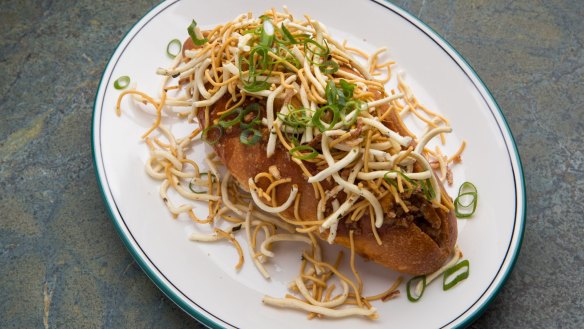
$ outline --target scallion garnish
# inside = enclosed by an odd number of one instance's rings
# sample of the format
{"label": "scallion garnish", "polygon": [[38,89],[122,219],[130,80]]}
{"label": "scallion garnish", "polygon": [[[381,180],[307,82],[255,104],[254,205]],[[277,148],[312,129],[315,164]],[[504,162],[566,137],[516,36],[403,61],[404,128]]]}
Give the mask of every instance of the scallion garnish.
{"label": "scallion garnish", "polygon": [[[195,190],[193,187],[193,186],[198,187],[196,186],[203,187],[207,187],[205,186],[201,186],[197,184],[194,184],[194,180],[197,178],[193,178],[189,184],[189,188],[193,193],[200,194],[207,193],[207,190]],[[199,178],[197,179],[202,179],[203,176],[207,176],[210,174],[206,172],[203,172],[199,174]],[[215,175],[213,174],[211,174],[211,180],[213,184],[216,180]]]}
{"label": "scallion garnish", "polygon": [[423,192],[426,199],[430,201],[432,200],[436,197],[436,193],[431,183],[430,179],[425,179],[427,180],[422,180],[420,184]]}
{"label": "scallion garnish", "polygon": [[[223,136],[224,132],[223,128],[219,125],[211,125],[203,130],[202,132],[201,139],[207,143],[207,144],[212,145],[216,144],[222,136]],[[217,135],[215,136],[209,136],[210,132],[213,133],[211,132],[216,131],[218,132],[212,135]]]}
{"label": "scallion garnish", "polygon": [[350,99],[351,98],[353,97],[354,88],[357,86],[354,84],[352,84],[343,79],[340,79],[340,85],[346,98]]}
{"label": "scallion garnish", "polygon": [[196,28],[197,24],[195,20],[194,21],[193,19],[191,23],[187,29],[189,35],[195,45],[200,46],[208,42],[208,39],[206,38],[199,39],[196,34]]}
{"label": "scallion garnish", "polygon": [[273,66],[268,53],[271,50],[265,46],[257,45],[249,52],[249,58],[240,57],[239,62],[240,73],[244,71],[244,61],[248,67],[248,78],[245,79],[241,76],[245,91],[256,92],[267,89],[271,86],[267,81],[267,77],[263,80],[258,80],[257,76],[265,72],[267,76],[271,76],[272,66]]}
{"label": "scallion garnish", "polygon": [[329,80],[325,89],[325,94],[328,104],[332,106],[339,107],[344,107],[346,104],[346,97],[342,89],[338,89],[335,84],[333,80]]}
{"label": "scallion garnish", "polygon": [[[330,53],[330,50],[326,41],[327,40],[323,40],[323,45],[319,44],[316,40],[310,38],[306,38],[305,40],[304,38],[304,48],[307,53],[309,52],[320,57],[321,58],[327,58]],[[318,64],[311,61],[309,61],[313,64]],[[313,45],[315,47],[310,47],[309,45]]]}
{"label": "scallion garnish", "polygon": [[[335,124],[339,122],[339,110],[335,107],[331,105],[327,105],[317,109],[314,114],[312,118],[312,124],[316,127],[322,132],[329,130],[333,128]],[[323,119],[331,119],[327,122],[323,121]]]}
{"label": "scallion garnish", "polygon": [[[358,119],[361,108],[363,102],[358,100],[351,100],[346,103],[344,111],[345,112],[341,112],[342,119],[344,124],[349,127],[356,123]],[[347,116],[352,115],[350,114],[354,113],[348,122],[346,119]],[[349,114],[344,115],[348,110]],[[350,110],[353,109],[352,111]]]}
{"label": "scallion garnish", "polygon": [[293,35],[292,34],[286,27],[283,23],[281,28],[283,36],[288,40],[285,40],[291,44],[296,44],[297,42]]}
{"label": "scallion garnish", "polygon": [[458,195],[454,202],[455,209],[455,213],[458,218],[469,218],[475,213],[478,200],[478,192],[476,188],[472,183],[468,182],[464,182],[459,189]]}
{"label": "scallion garnish", "polygon": [[255,125],[259,125],[261,121],[261,109],[258,103],[250,103],[243,109],[242,113],[240,126],[243,130],[254,126]]}
{"label": "scallion garnish", "polygon": [[[279,46],[278,49],[278,55],[293,65],[293,66],[297,68],[301,68],[302,67],[302,63],[298,60],[292,52],[291,50],[284,46]],[[286,69],[288,69],[287,66]]]}
{"label": "scallion garnish", "polygon": [[330,60],[322,63],[320,66],[322,73],[327,74],[331,74],[337,72],[339,69],[339,64],[334,61]]}
{"label": "scallion garnish", "polygon": [[263,22],[263,26],[260,37],[260,41],[259,43],[261,46],[270,48],[272,46],[274,39],[274,27],[272,23],[269,19],[268,19]]}
{"label": "scallion garnish", "polygon": [[286,115],[278,111],[277,115],[282,122],[287,126],[298,129],[299,128],[304,128],[308,126],[311,120],[311,119],[307,114],[304,108],[299,109],[295,109],[290,103],[288,106],[289,111]]}
{"label": "scallion garnish", "polygon": [[123,76],[114,81],[114,88],[118,90],[120,90],[124,89],[128,87],[130,83],[130,77],[128,76]]}
{"label": "scallion garnish", "polygon": [[[443,290],[446,291],[450,289],[455,286],[459,282],[468,278],[469,274],[470,265],[468,260],[463,260],[452,267],[448,269],[444,272],[443,286]],[[460,269],[465,268],[465,270],[457,275],[455,278],[448,282],[449,277],[460,270]]]}
{"label": "scallion garnish", "polygon": [[218,123],[221,127],[226,128],[230,127],[242,121],[242,108],[239,107],[227,112],[220,115]]}
{"label": "scallion garnish", "polygon": [[[407,293],[407,297],[410,302],[417,302],[422,296],[425,290],[426,286],[426,276],[424,275],[419,275],[421,276],[416,276],[412,278],[407,282],[406,289]],[[414,286],[416,286],[419,281],[417,280],[422,280],[422,289],[420,293],[417,297],[412,293],[411,288],[412,290],[411,285],[415,282]]]}
{"label": "scallion garnish", "polygon": [[254,76],[254,78],[252,82],[244,82],[244,89],[249,92],[258,92],[264,90],[269,89],[270,85],[268,82],[264,81],[257,81]]}
{"label": "scallion garnish", "polygon": [[302,143],[300,143],[301,134],[297,132],[290,132],[286,131],[285,134],[286,137],[291,143],[294,147],[298,146]]}
{"label": "scallion garnish", "polygon": [[249,128],[244,130],[243,130],[240,135],[240,142],[247,145],[253,145],[259,142],[261,138],[261,134],[259,130],[253,128]]}
{"label": "scallion garnish", "polygon": [[[312,147],[308,145],[300,145],[289,150],[289,153],[294,157],[301,160],[306,160],[313,159],[317,157],[319,153]],[[310,153],[304,153],[301,151],[310,151]]]}
{"label": "scallion garnish", "polygon": [[205,190],[201,189],[195,189],[194,187],[202,187],[198,185],[193,183],[193,181],[192,179],[190,183],[189,181],[189,188],[193,193],[200,194],[206,193],[207,192],[206,188]]}
{"label": "scallion garnish", "polygon": [[383,175],[385,176],[383,177],[386,182],[392,185],[396,188],[398,187],[396,180],[389,177],[387,176],[389,175],[391,171],[389,171]]}
{"label": "scallion garnish", "polygon": [[167,55],[171,58],[176,58],[180,53],[182,49],[182,45],[181,41],[177,39],[172,39],[168,44],[166,49]]}

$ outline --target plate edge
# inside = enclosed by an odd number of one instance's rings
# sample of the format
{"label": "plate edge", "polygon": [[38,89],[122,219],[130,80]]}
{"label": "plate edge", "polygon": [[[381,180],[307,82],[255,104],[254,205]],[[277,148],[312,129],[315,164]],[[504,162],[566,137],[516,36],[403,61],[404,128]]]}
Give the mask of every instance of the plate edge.
{"label": "plate edge", "polygon": [[520,217],[519,226],[513,233],[512,238],[516,236],[516,246],[512,253],[507,267],[496,287],[494,287],[492,292],[481,306],[464,320],[453,328],[464,328],[470,325],[482,315],[493,301],[507,281],[517,261],[521,248],[525,231],[526,215],[526,204],[525,179],[523,171],[523,166],[515,138],[512,133],[509,124],[498,103],[485,83],[475,70],[461,53],[453,46],[440,34],[430,26],[414,15],[405,9],[387,0],[370,0],[387,8],[386,5],[393,7],[393,9],[420,25],[420,28],[424,28],[431,34],[441,41],[448,49],[453,52],[455,57],[462,62],[461,64],[476,78],[491,102],[492,102],[500,117],[506,132],[509,136],[513,152],[515,156],[517,174],[519,186],[516,186],[521,194],[520,204],[520,208],[516,210]]}
{"label": "plate edge", "polygon": [[107,86],[102,85],[104,78],[110,67],[115,54],[123,43],[126,42],[128,37],[134,34],[139,25],[142,25],[145,18],[150,15],[160,11],[181,0],[167,0],[161,2],[150,9],[139,18],[134,23],[124,34],[114,48],[100,78],[94,100],[91,123],[91,138],[92,160],[94,171],[101,197],[107,209],[110,219],[113,223],[120,239],[133,258],[147,276],[167,298],[177,305],[182,310],[207,328],[218,329],[224,329],[225,327],[220,325],[198,310],[186,302],[159,276],[143,258],[143,257],[126,235],[123,228],[119,222],[110,204],[102,183],[102,178],[100,174],[96,151],[96,131],[97,109],[98,96],[102,93],[102,89]]}
{"label": "plate edge", "polygon": [[[418,24],[419,28],[424,29],[437,39],[446,45],[449,51],[453,52],[455,57],[473,77],[477,79],[480,85],[484,89],[484,93],[495,106],[506,132],[511,137],[509,141],[515,156],[518,181],[521,194],[518,212],[520,219],[518,228],[513,232],[512,236],[517,238],[515,248],[512,253],[509,264],[494,290],[487,298],[483,304],[460,324],[455,328],[462,328],[471,324],[487,309],[506,282],[516,263],[521,247],[525,229],[526,200],[525,193],[525,181],[522,164],[516,142],[508,123],[498,103],[485,83],[462,55],[443,37],[431,27],[406,10],[388,0],[369,0],[387,8],[387,6]],[[105,193],[98,167],[95,142],[96,112],[97,99],[103,88],[102,82],[112,62],[114,54],[145,18],[153,13],[158,12],[181,0],[166,0],[153,7],[132,25],[115,47],[107,63],[100,79],[94,100],[91,131],[92,160],[96,177],[102,198],[108,210],[109,215],[119,235],[127,249],[145,273],[165,295],[184,311],[209,328],[224,328],[190,305],[174,292],[150,267],[135,248],[136,248],[125,234],[116,217]]]}

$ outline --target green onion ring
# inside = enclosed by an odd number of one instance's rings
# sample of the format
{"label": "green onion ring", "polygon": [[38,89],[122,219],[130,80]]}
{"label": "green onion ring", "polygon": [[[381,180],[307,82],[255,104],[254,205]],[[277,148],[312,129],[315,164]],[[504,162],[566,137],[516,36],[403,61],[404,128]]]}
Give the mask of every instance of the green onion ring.
{"label": "green onion ring", "polygon": [[[178,39],[172,39],[168,44],[166,50],[166,52],[169,57],[174,59],[175,57],[179,55],[182,49],[182,44],[180,40]],[[176,53],[172,52],[172,48],[174,47],[174,48],[178,47],[178,51]]]}
{"label": "green onion ring", "polygon": [[284,24],[282,24],[282,28],[281,28],[283,36],[288,40],[290,44],[296,44],[297,42],[296,40],[290,31],[286,28]]}
{"label": "green onion ring", "polygon": [[189,188],[191,191],[192,192],[196,194],[203,194],[207,192],[207,190],[195,190],[193,187],[193,186],[197,187],[199,185],[195,185],[194,186],[193,181],[192,179],[190,183],[189,181]]}
{"label": "green onion ring", "polygon": [[[224,131],[222,127],[218,125],[211,125],[203,130],[201,139],[207,143],[207,144],[212,145],[216,144],[223,135]],[[209,140],[208,137],[209,132],[213,130],[217,130],[219,132],[219,136],[213,140]]]}
{"label": "green onion ring", "polygon": [[[316,158],[319,154],[314,148],[308,145],[300,145],[289,150],[289,153],[294,157],[301,160],[308,160]],[[310,153],[303,153],[300,151],[310,151]]]}
{"label": "green onion ring", "polygon": [[[478,192],[476,188],[471,182],[465,182],[460,186],[458,195],[454,202],[455,209],[455,213],[458,218],[469,218],[475,213],[478,201]],[[464,197],[466,196],[472,196],[471,200],[467,203],[463,203]],[[470,212],[460,212],[460,207],[464,210],[470,210]]]}
{"label": "green onion ring", "polygon": [[257,144],[260,140],[262,135],[261,134],[259,130],[253,128],[250,128],[243,130],[240,135],[240,142],[247,145],[253,145]]}
{"label": "green onion ring", "polygon": [[[309,38],[304,39],[304,44],[305,50],[306,52],[310,52],[315,55],[319,56],[322,58],[326,58],[330,54],[330,50],[326,41],[327,40],[323,40],[324,46],[320,44],[313,39]],[[313,45],[317,48],[321,50],[321,52],[316,51],[315,49],[311,49],[308,45],[309,43]],[[317,64],[315,63],[311,61],[312,64]]]}
{"label": "green onion ring", "polygon": [[392,170],[389,172],[394,172],[400,176],[409,183],[417,187],[418,183],[405,175],[403,172],[396,170]]}
{"label": "green onion ring", "polygon": [[[349,109],[354,108],[354,110],[349,112],[350,113],[346,115],[343,113],[341,113],[342,121],[344,122],[345,126],[349,127],[355,124],[359,117],[359,114],[361,110],[361,106],[362,102],[358,100],[350,100],[352,101],[348,101],[345,105],[345,112]],[[350,121],[346,121],[346,117],[350,115],[355,112],[356,112],[354,116],[352,117]]]}
{"label": "green onion ring", "polygon": [[[333,106],[329,105],[327,105],[317,109],[312,118],[312,124],[316,127],[322,132],[332,129],[335,124],[338,123],[339,119],[339,113],[338,109]],[[333,113],[333,117],[330,123],[327,123],[328,127],[325,127],[322,120],[320,118],[327,110],[331,111]]]}
{"label": "green onion ring", "polygon": [[436,194],[431,183],[430,179],[427,179],[422,181],[421,180],[421,184],[422,190],[427,200],[430,201],[435,198]]}
{"label": "green onion ring", "polygon": [[[256,125],[259,125],[261,121],[261,108],[258,103],[251,103],[245,107],[242,112],[240,126],[243,129],[251,128]],[[251,121],[246,121],[246,117],[251,113],[256,113]]]}
{"label": "green onion ring", "polygon": [[[242,118],[242,109],[243,108],[239,107],[227,112],[220,115],[218,123],[221,127],[226,128],[230,127],[236,124],[241,122]],[[237,116],[230,120],[226,119],[235,113],[237,114]]]}
{"label": "green onion ring", "polygon": [[274,26],[270,20],[266,19],[267,20],[263,21],[259,44],[262,46],[267,47],[271,47],[273,43],[274,39],[274,34],[275,30]]}
{"label": "green onion ring", "polygon": [[309,125],[311,118],[306,115],[306,109],[302,108],[298,109],[293,108],[289,103],[288,107],[290,112],[284,114],[278,111],[277,115],[283,123],[287,126],[294,128],[305,128]]}
{"label": "green onion ring", "polygon": [[120,90],[124,89],[128,87],[130,83],[130,77],[128,76],[123,76],[114,81],[114,88],[118,90]]}
{"label": "green onion ring", "polygon": [[340,84],[345,96],[348,98],[352,98],[354,89],[357,86],[354,84],[350,83],[343,79],[341,79],[340,82]]}
{"label": "green onion ring", "polygon": [[207,38],[199,39],[196,35],[195,29],[197,25],[196,21],[194,20],[192,20],[192,21],[188,28],[187,27],[187,31],[190,37],[195,45],[200,46],[208,42],[208,39]]}
{"label": "green onion ring", "polygon": [[[390,170],[389,172],[384,175],[384,179],[395,187],[398,188],[396,179],[392,179],[386,176],[390,173],[395,173],[412,185],[412,189],[410,190],[415,190],[420,187],[421,187],[424,192],[426,198],[429,198],[430,201],[433,197],[433,196],[428,197],[428,196],[425,192],[427,188],[424,184],[428,184],[430,186],[430,190],[432,188],[429,179],[422,181],[414,180],[410,178],[402,172],[397,170]],[[406,191],[410,191],[409,188],[408,190],[404,190]],[[430,193],[429,190],[428,193]]]}
{"label": "green onion ring", "polygon": [[[406,287],[407,293],[407,297],[410,302],[416,302],[422,297],[426,287],[426,276],[424,275],[419,275],[421,276],[416,276],[410,279],[407,283]],[[421,293],[418,297],[414,297],[412,293],[411,292],[411,284],[417,280],[422,280],[423,284]]]}
{"label": "green onion ring", "polygon": [[[446,291],[450,289],[460,282],[468,278],[470,269],[470,264],[468,260],[463,260],[452,267],[448,269],[444,272],[443,285],[443,290]],[[462,268],[466,268],[465,271],[456,276],[453,280],[447,283],[448,278],[456,272]]]}
{"label": "green onion ring", "polygon": [[268,82],[264,81],[258,81],[254,80],[252,83],[248,83],[244,82],[244,89],[249,92],[257,92],[269,89],[270,85]]}
{"label": "green onion ring", "polygon": [[[286,47],[280,46],[279,45],[278,51],[278,55],[289,62],[295,67],[300,69],[302,67],[302,63],[295,57],[291,50]],[[280,61],[279,61],[277,62],[282,62]],[[288,69],[287,66],[286,69]]]}
{"label": "green onion ring", "polygon": [[[194,177],[189,184],[189,189],[194,193],[198,194],[202,194],[207,192],[207,190],[203,191],[195,191],[193,188],[193,183]],[[207,176],[210,174],[207,172],[201,172],[198,178],[201,179],[202,179],[203,176]],[[212,183],[216,182],[216,178],[214,174],[211,173],[211,179]],[[197,186],[196,184],[195,186]]]}
{"label": "green onion ring", "polygon": [[334,106],[346,107],[346,97],[342,89],[338,89],[335,84],[333,80],[329,80],[325,89],[325,95],[327,99],[328,104]]}
{"label": "green onion ring", "polygon": [[389,171],[383,175],[385,176],[383,177],[386,182],[392,185],[397,188],[397,184],[396,180],[389,177],[388,176],[391,171]]}
{"label": "green onion ring", "polygon": [[320,64],[322,73],[327,74],[332,74],[338,71],[339,69],[339,64],[334,61],[331,60],[323,62],[321,65]]}
{"label": "green onion ring", "polygon": [[249,58],[240,57],[238,65],[241,73],[244,71],[243,66],[244,60],[248,65],[248,78],[244,79],[240,72],[240,77],[246,91],[252,92],[256,92],[268,89],[272,85],[267,82],[267,78],[262,81],[257,81],[257,75],[264,73],[269,77],[273,69],[274,64],[271,60],[268,54],[270,52],[270,48],[258,44],[249,52]]}

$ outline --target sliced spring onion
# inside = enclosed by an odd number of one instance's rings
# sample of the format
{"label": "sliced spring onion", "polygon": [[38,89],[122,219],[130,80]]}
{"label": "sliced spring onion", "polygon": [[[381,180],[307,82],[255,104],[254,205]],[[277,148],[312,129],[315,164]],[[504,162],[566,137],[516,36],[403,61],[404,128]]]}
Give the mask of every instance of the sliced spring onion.
{"label": "sliced spring onion", "polygon": [[262,27],[262,29],[259,44],[264,47],[268,47],[268,48],[272,46],[274,39],[274,34],[275,30],[271,20],[267,19],[263,22]]}
{"label": "sliced spring onion", "polygon": [[219,119],[218,123],[221,127],[226,128],[230,127],[242,121],[242,109],[243,108],[239,107],[227,112],[222,114],[219,118]]}
{"label": "sliced spring onion", "polygon": [[270,85],[268,82],[264,81],[257,81],[254,76],[254,78],[252,82],[244,82],[244,89],[249,92],[258,92],[260,91],[269,89]]}
{"label": "sliced spring onion", "polygon": [[[202,194],[207,193],[207,190],[205,189],[203,189],[203,187],[196,184],[195,185],[192,179],[190,183],[189,181],[189,189],[194,193],[198,194]],[[199,189],[196,189],[196,187],[199,187]]]}
{"label": "sliced spring onion", "polygon": [[[424,275],[419,275],[421,276],[416,276],[412,278],[407,282],[406,289],[407,293],[407,297],[410,302],[416,302],[422,297],[426,287],[426,276]],[[414,287],[417,285],[418,280],[421,280],[423,284],[422,289],[420,293],[417,297],[413,294],[411,289],[412,283]]]}
{"label": "sliced spring onion", "polygon": [[[261,106],[257,103],[251,103],[245,107],[242,112],[240,126],[243,130],[260,124],[261,116]],[[248,119],[249,114],[253,114],[253,117]]]}
{"label": "sliced spring onion", "polygon": [[[211,180],[213,183],[216,182],[216,178],[215,174],[211,173],[210,176],[211,174]],[[207,176],[210,174],[207,172],[202,172],[198,175],[202,178],[203,176]]]}
{"label": "sliced spring onion", "polygon": [[[322,132],[331,129],[335,124],[339,122],[339,110],[335,107],[330,105],[326,105],[317,109],[312,118],[312,124],[316,127]],[[320,118],[324,116],[328,112],[332,113],[332,117],[329,122],[325,122]]]}
{"label": "sliced spring onion", "polygon": [[478,192],[476,188],[472,183],[468,182],[464,182],[459,189],[458,195],[454,202],[455,209],[455,213],[458,218],[469,218],[475,213],[478,200]]}
{"label": "sliced spring onion", "polygon": [[335,61],[329,60],[324,62],[320,65],[320,66],[322,73],[327,74],[331,74],[337,72],[339,69],[339,65]]}
{"label": "sliced spring onion", "polygon": [[[194,193],[199,194],[203,194],[209,192],[205,189],[201,190],[201,189],[196,190],[195,188],[198,187],[202,188],[206,188],[206,186],[201,186],[197,184],[194,184],[194,179],[189,182],[189,189]],[[202,180],[203,176],[207,176],[210,174],[206,172],[201,172],[199,176],[201,176],[198,178]],[[215,175],[211,173],[211,180],[213,184],[216,180],[216,179]]]}
{"label": "sliced spring onion", "polygon": [[123,76],[114,81],[114,88],[118,90],[120,90],[124,89],[128,87],[130,83],[130,77],[128,76]]}
{"label": "sliced spring onion", "polygon": [[[216,144],[222,136],[223,136],[224,132],[223,128],[219,125],[211,125],[203,130],[202,132],[201,139],[207,143],[207,144],[212,145]],[[209,133],[213,131],[217,131],[218,136],[211,136],[211,138],[210,139]]]}
{"label": "sliced spring onion", "polygon": [[[319,153],[312,147],[308,145],[301,145],[290,149],[289,153],[294,157],[301,160],[306,160],[313,159],[317,157]],[[310,151],[310,153],[304,153],[301,151]]]}
{"label": "sliced spring onion", "polygon": [[433,200],[436,196],[436,192],[432,186],[430,179],[422,180],[420,184],[425,197],[429,201]]}
{"label": "sliced spring onion", "polygon": [[335,84],[333,80],[329,80],[325,89],[325,94],[328,104],[328,105],[338,107],[344,107],[346,104],[346,97],[342,89],[338,89]]}
{"label": "sliced spring onion", "polygon": [[[358,100],[351,100],[346,103],[344,110],[344,112],[341,112],[341,117],[344,124],[344,125],[349,127],[356,123],[359,117],[359,113],[361,110],[363,102]],[[347,117],[353,113],[354,111],[355,113],[351,117],[349,121],[346,120],[346,116]],[[349,110],[349,114],[344,114]]]}
{"label": "sliced spring onion", "polygon": [[301,143],[300,144],[301,133],[297,131],[297,129],[293,132],[284,131],[286,132],[284,133],[287,139],[295,146],[299,146]]}
{"label": "sliced spring onion", "polygon": [[261,137],[261,134],[259,130],[253,128],[250,128],[243,130],[240,135],[240,142],[247,145],[252,145],[256,144],[260,141]]}
{"label": "sliced spring onion", "polygon": [[383,177],[386,182],[392,185],[397,188],[398,186],[396,180],[392,178],[388,177],[388,174],[392,171],[388,171],[384,176],[385,177]]}
{"label": "sliced spring onion", "polygon": [[249,52],[249,58],[240,57],[239,62],[239,68],[240,72],[244,72],[244,62],[248,65],[248,78],[246,79],[241,78],[245,90],[251,92],[255,92],[268,89],[270,85],[267,81],[267,79],[258,81],[257,76],[264,73],[268,73],[265,75],[270,77],[273,64],[270,59],[268,52],[271,50],[266,46],[257,45]]}
{"label": "sliced spring onion", "polygon": [[384,175],[384,179],[389,183],[397,187],[397,183],[396,179],[393,179],[386,176],[390,173],[395,173],[412,185],[412,189],[416,190],[419,186],[418,182],[413,180],[406,176],[403,172],[396,170],[390,170],[389,172]]}
{"label": "sliced spring onion", "polygon": [[[309,51],[311,53],[314,55],[317,55],[322,58],[326,58],[330,55],[330,50],[326,41],[327,40],[323,40],[323,45],[319,44],[316,40],[310,38],[306,38],[305,40],[304,38],[304,48],[307,56]],[[314,50],[313,47],[309,47],[309,44],[314,46]],[[313,64],[318,64],[311,61],[309,61]]]}
{"label": "sliced spring onion", "polygon": [[[285,60],[289,62],[295,67],[299,69],[302,67],[302,63],[298,60],[291,50],[284,46],[279,46],[278,49],[278,55],[284,59]],[[285,66],[286,70],[287,69],[289,67]]]}
{"label": "sliced spring onion", "polygon": [[265,14],[262,15],[258,17],[262,22],[263,22],[267,20],[270,20],[271,18],[271,17]]}
{"label": "sliced spring onion", "polygon": [[[470,265],[468,260],[463,260],[457,264],[452,267],[448,269],[444,272],[443,286],[443,290],[446,291],[450,289],[454,286],[461,281],[465,280],[469,275]],[[457,275],[455,278],[448,282],[449,277],[460,270],[460,269],[465,268],[465,270]]]}
{"label": "sliced spring onion", "polygon": [[311,119],[307,114],[305,108],[295,109],[290,103],[288,106],[289,112],[286,114],[279,112],[277,114],[280,120],[287,126],[294,128],[304,128],[308,126],[311,120]]}
{"label": "sliced spring onion", "polygon": [[350,83],[343,79],[340,80],[340,85],[346,98],[352,98],[353,96],[354,88],[357,86],[354,84]]}
{"label": "sliced spring onion", "polygon": [[195,31],[197,24],[195,20],[192,20],[192,21],[188,28],[187,29],[189,35],[195,45],[199,46],[204,44],[209,41],[208,40],[207,38],[199,39],[197,36]]}
{"label": "sliced spring onion", "polygon": [[287,42],[291,44],[296,44],[297,42],[293,35],[292,34],[286,27],[283,23],[281,28],[282,32],[282,34],[286,39]]}
{"label": "sliced spring onion", "polygon": [[172,39],[168,44],[166,50],[167,55],[171,58],[176,58],[180,53],[182,49],[182,45],[181,41],[177,39]]}

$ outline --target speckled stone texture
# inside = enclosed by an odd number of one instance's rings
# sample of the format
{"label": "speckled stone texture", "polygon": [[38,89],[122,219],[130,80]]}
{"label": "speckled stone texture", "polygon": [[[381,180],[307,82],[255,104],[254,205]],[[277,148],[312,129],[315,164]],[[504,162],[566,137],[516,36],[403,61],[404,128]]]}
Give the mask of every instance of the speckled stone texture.
{"label": "speckled stone texture", "polygon": [[[153,1],[29,1],[4,0],[0,4],[0,232],[0,328],[203,328],[163,295],[137,266],[117,235],[100,195],[92,166],[90,130],[93,101],[101,73],[116,45],[131,26],[157,2]],[[520,257],[507,283],[484,314],[470,328],[584,328],[584,201],[583,143],[584,129],[584,1],[549,1],[526,0],[442,1],[414,0],[397,3],[427,23],[450,42],[473,66],[497,99],[514,133],[524,165],[528,204],[526,229]]]}

